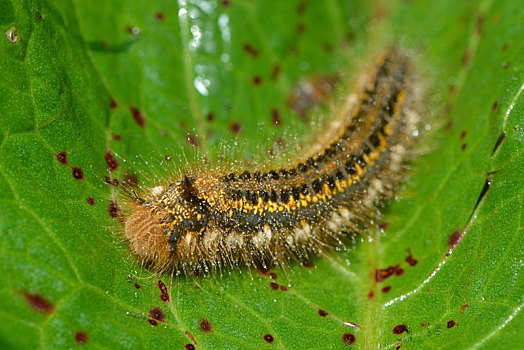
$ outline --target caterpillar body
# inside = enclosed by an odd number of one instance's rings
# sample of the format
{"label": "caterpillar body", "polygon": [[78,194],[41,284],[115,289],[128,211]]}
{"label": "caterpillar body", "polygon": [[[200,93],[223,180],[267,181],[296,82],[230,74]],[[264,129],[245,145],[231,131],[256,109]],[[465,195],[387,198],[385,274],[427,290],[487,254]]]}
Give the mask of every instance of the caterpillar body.
{"label": "caterpillar body", "polygon": [[128,197],[132,199],[129,212],[125,220],[125,236],[133,253],[143,261],[163,271],[170,269],[176,273],[207,272],[229,266],[266,266],[270,264],[281,264],[294,259],[307,259],[332,247],[341,246],[348,232],[359,232],[378,211],[377,206],[391,197],[394,189],[403,176],[405,161],[416,136],[416,115],[413,110],[412,66],[407,55],[393,48],[377,59],[377,63],[368,76],[353,106],[346,109],[335,125],[331,138],[322,143],[307,157],[287,166],[269,171],[231,171],[203,169],[196,166],[190,168],[166,186],[159,186],[141,194],[128,192]]}

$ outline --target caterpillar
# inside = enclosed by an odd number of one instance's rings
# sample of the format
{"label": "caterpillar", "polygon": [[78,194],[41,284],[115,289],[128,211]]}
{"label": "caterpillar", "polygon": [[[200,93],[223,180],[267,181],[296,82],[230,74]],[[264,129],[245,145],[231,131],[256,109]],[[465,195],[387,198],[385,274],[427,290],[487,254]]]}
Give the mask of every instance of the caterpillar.
{"label": "caterpillar", "polygon": [[158,186],[139,193],[129,189],[124,192],[131,202],[124,224],[124,235],[132,252],[143,262],[162,271],[171,270],[176,274],[185,273],[208,272],[226,267],[246,266],[255,267],[286,263],[291,260],[301,259],[305,260],[326,250],[344,245],[344,239],[350,232],[363,232],[371,218],[376,217],[380,205],[390,199],[403,176],[406,160],[416,137],[417,118],[414,109],[413,69],[408,55],[396,49],[391,49],[378,58],[376,64],[364,81],[355,103],[343,111],[327,137],[306,157],[286,166],[269,170],[224,170],[223,166],[212,170],[197,166],[190,166],[165,186]]}

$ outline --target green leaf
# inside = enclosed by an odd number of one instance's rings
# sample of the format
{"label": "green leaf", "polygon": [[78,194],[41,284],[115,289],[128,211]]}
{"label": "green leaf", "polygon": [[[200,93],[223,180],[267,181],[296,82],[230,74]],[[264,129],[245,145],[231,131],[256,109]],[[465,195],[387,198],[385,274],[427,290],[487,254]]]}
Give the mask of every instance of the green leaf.
{"label": "green leaf", "polygon": [[[524,107],[524,8],[514,1],[458,2],[454,1],[378,2],[344,1],[208,1],[150,2],[22,1],[0,0],[0,224],[0,348],[70,348],[77,345],[104,348],[179,348],[192,343],[198,348],[378,348],[517,348],[522,342],[524,285],[523,281]],[[203,278],[152,275],[131,257],[121,236],[121,224],[109,215],[116,188],[105,184],[105,176],[121,179],[139,168],[138,182],[147,181],[149,171],[161,176],[165,156],[172,156],[173,168],[193,157],[189,142],[198,141],[200,152],[214,158],[225,152],[219,148],[240,129],[238,158],[249,159],[287,132],[303,134],[308,126],[287,106],[287,98],[298,83],[314,76],[358,76],[358,71],[374,54],[395,44],[413,52],[424,97],[419,111],[427,128],[402,193],[388,207],[382,221],[386,231],[363,238],[343,252],[333,252],[314,260],[312,268],[296,263],[271,275],[241,269]],[[391,268],[396,274],[377,283],[377,270]],[[112,174],[107,170],[108,150],[119,165]],[[158,280],[167,285],[170,301],[162,301]],[[163,322],[150,323],[157,308],[164,314]],[[309,119],[329,108],[307,110]],[[354,336],[354,345],[345,345]]]}

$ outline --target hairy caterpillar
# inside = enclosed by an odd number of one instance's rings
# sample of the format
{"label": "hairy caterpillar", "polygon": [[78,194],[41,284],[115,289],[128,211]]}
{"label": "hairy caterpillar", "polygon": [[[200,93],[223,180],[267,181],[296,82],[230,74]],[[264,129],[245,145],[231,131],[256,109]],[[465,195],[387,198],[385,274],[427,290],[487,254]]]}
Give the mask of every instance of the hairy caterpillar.
{"label": "hairy caterpillar", "polygon": [[203,169],[197,166],[191,167],[165,186],[159,186],[144,192],[124,191],[131,200],[129,214],[125,220],[125,236],[133,253],[143,261],[160,270],[172,269],[176,273],[217,270],[223,266],[281,264],[292,259],[305,259],[330,247],[342,245],[343,236],[350,232],[359,232],[369,218],[377,214],[377,205],[391,197],[393,189],[402,177],[406,154],[413,143],[416,133],[416,116],[413,110],[412,66],[407,55],[393,48],[376,60],[377,64],[369,74],[355,104],[344,111],[331,132],[332,137],[323,142],[307,157],[288,166],[268,171],[231,171]]}

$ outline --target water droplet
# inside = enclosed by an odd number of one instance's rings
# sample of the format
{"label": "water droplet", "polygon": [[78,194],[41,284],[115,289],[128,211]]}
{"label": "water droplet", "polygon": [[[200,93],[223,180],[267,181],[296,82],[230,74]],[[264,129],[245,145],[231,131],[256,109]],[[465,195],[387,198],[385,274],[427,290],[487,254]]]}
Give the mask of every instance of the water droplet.
{"label": "water droplet", "polygon": [[10,27],[6,29],[5,34],[6,39],[11,43],[17,43],[19,38],[17,30],[17,27],[13,25],[13,26]]}

